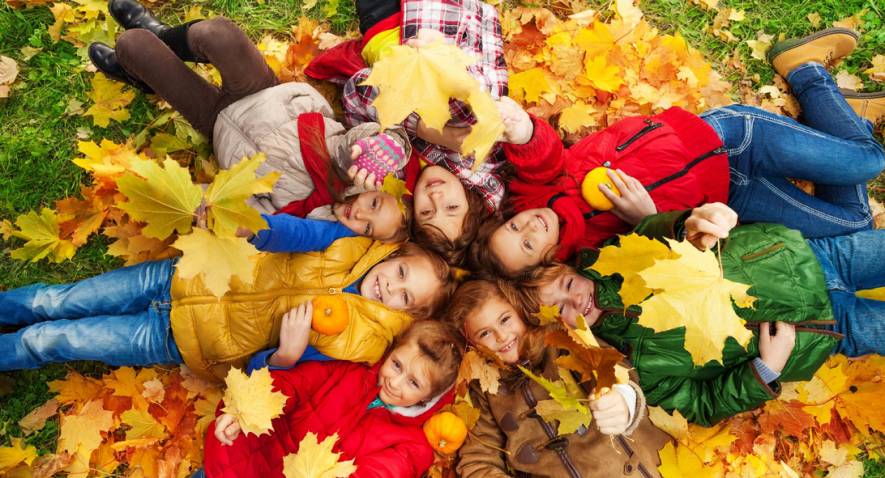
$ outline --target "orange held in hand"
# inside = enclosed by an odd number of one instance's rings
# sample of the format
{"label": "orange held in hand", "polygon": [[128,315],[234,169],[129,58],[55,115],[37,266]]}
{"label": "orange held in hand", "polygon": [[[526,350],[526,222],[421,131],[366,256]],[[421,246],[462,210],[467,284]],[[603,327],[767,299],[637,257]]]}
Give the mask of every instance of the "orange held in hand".
{"label": "orange held in hand", "polygon": [[328,296],[320,296],[313,299],[312,329],[321,334],[326,335],[337,335],[345,329],[349,321],[349,314],[347,306],[343,298]]}
{"label": "orange held in hand", "polygon": [[606,172],[610,169],[603,167],[597,167],[590,171],[585,177],[582,183],[582,196],[594,209],[605,211],[611,209],[613,206],[612,202],[605,196],[598,186],[602,184],[610,189],[616,196],[622,195]]}
{"label": "orange held in hand", "polygon": [[450,412],[443,412],[435,415],[428,420],[423,427],[426,437],[432,448],[441,453],[446,454],[452,454],[459,449],[464,442],[468,432],[467,428],[463,420],[456,415]]}

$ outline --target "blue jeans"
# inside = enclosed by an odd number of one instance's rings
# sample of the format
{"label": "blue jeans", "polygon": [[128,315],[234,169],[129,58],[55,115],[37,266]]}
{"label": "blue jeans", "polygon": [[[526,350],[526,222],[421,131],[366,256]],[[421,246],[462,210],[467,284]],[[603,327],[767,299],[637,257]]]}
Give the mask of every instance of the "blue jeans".
{"label": "blue jeans", "polygon": [[885,286],[885,230],[871,230],[830,238],[809,239],[808,242],[820,262],[825,278],[836,321],[834,330],[846,336],[838,345],[836,351],[852,357],[872,353],[885,355],[885,302],[857,297],[854,293],[858,290],[871,289]]}
{"label": "blue jeans", "polygon": [[128,365],[138,366],[165,363],[181,363],[182,359],[173,338],[170,326],[170,288],[174,264],[173,259],[146,263],[116,270],[77,282],[64,285],[37,284],[0,293],[0,326],[22,326],[14,333],[0,334],[0,370],[36,368],[48,363],[78,360],[94,360],[117,366]]}
{"label": "blue jeans", "polygon": [[[730,167],[730,183],[729,204],[739,215],[742,222],[768,222],[779,223],[801,231],[805,237],[828,237],[871,229],[872,223],[865,183],[879,174],[885,164],[885,154],[882,147],[874,138],[872,124],[856,115],[845,101],[828,72],[819,64],[809,63],[794,69],[787,79],[802,109],[804,124],[754,107],[737,105],[711,110],[700,115],[717,132],[728,152]],[[815,196],[809,195],[790,183],[787,178],[807,179],[815,183]]]}

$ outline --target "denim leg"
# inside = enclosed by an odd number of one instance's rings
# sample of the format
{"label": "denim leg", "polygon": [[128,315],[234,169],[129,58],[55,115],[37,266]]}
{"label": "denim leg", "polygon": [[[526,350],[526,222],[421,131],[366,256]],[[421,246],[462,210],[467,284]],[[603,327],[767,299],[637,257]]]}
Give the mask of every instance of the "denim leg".
{"label": "denim leg", "polygon": [[199,469],[198,469],[192,474],[190,478],[206,478],[205,471],[201,468]]}
{"label": "denim leg", "polygon": [[[845,234],[870,228],[872,221],[866,194],[865,181],[879,173],[885,161],[881,146],[873,142],[848,140],[835,137],[798,123],[792,119],[752,107],[734,105],[708,111],[701,116],[718,133],[728,152],[731,172],[729,203],[744,222],[777,222],[799,230],[807,237],[822,237]],[[786,178],[809,179],[817,184],[817,196],[808,195],[791,184]]]}
{"label": "denim leg", "polygon": [[791,87],[793,93],[801,106],[803,123],[810,127],[838,138],[859,141],[874,141],[872,123],[859,117],[846,102],[830,74],[822,65],[815,63],[808,63],[796,68],[789,73],[787,80]]}
{"label": "denim leg", "polygon": [[0,293],[0,325],[12,326],[33,324],[48,320],[73,319],[109,315],[127,315],[146,311],[151,303],[168,291],[173,273],[173,259],[143,263],[115,270],[70,284],[54,285],[36,284]]}
{"label": "denim leg", "polygon": [[0,350],[5,351],[0,356],[0,370],[13,370],[39,367],[49,363],[79,360],[96,360],[115,366],[144,366],[158,364],[183,362],[174,340],[169,321],[170,304],[168,300],[154,302],[145,310],[134,314],[97,316],[70,320],[64,319],[37,323],[24,327],[13,333],[0,335]]}
{"label": "denim leg", "polygon": [[885,251],[885,230],[871,230],[833,238],[810,239],[808,242],[820,262],[825,278],[836,322],[834,330],[845,335],[835,351],[850,356],[858,356],[870,353],[885,354],[885,302],[860,298],[855,295],[855,291],[885,286],[885,263],[882,259],[882,251]]}

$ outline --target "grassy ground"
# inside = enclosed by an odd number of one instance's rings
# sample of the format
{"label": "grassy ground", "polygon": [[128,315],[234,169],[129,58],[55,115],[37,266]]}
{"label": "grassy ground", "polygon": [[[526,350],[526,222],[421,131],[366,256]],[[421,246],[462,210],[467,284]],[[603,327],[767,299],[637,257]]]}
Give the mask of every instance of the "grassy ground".
{"label": "grassy ground", "polygon": [[[54,20],[47,8],[14,10],[4,5],[0,7],[0,54],[17,59],[21,68],[21,87],[13,91],[12,98],[0,103],[0,210],[0,219],[11,219],[28,210],[52,205],[54,200],[76,194],[83,178],[79,169],[69,161],[76,156],[77,136],[120,141],[138,132],[155,117],[156,111],[140,94],[130,107],[132,118],[124,124],[114,123],[107,129],[93,127],[89,118],[65,114],[70,99],[87,102],[90,74],[84,72],[82,52],[65,42],[51,42],[46,30]],[[885,22],[881,5],[877,0],[722,0],[721,5],[746,11],[746,20],[732,25],[731,31],[742,41],[755,38],[758,29],[770,34],[803,35],[815,30],[805,15],[818,12],[824,25],[864,10],[865,32],[860,47],[844,66],[851,73],[867,67],[873,54],[885,52]],[[39,370],[0,374],[0,420],[0,445],[8,443],[8,437],[20,434],[16,422],[31,410],[48,399],[47,382],[63,376],[69,366],[88,374],[100,374],[106,368],[92,363],[77,363],[72,365],[47,367]],[[20,262],[10,259],[6,250],[0,258],[0,290],[37,282],[65,283],[121,266],[119,261],[103,254],[107,244],[99,237],[79,250],[75,260],[60,264]],[[704,10],[685,0],[647,0],[640,5],[654,24],[668,32],[678,30],[715,65],[723,65],[735,49],[735,44],[719,41],[703,31],[716,13]],[[286,33],[302,14],[298,0],[208,0],[201,5],[211,12],[231,17],[253,37],[269,32]],[[739,49],[747,72],[726,68],[722,70],[735,84],[759,74],[759,84],[771,84],[772,71],[764,62],[751,59],[746,44],[740,44]],[[353,28],[355,15],[352,2],[342,1],[330,21],[338,33]],[[57,433],[56,424],[51,424],[26,440],[43,451],[53,451]],[[187,5],[182,1],[174,1],[157,7],[163,19],[174,22],[183,17]],[[866,477],[885,477],[885,466],[868,461]],[[22,59],[21,47],[41,48],[40,52],[27,61]],[[881,201],[885,184],[881,176],[871,189]],[[326,5],[319,1],[310,13],[318,15]],[[882,89],[882,85],[867,84],[870,90]],[[604,7],[608,3],[596,0],[596,8]]]}

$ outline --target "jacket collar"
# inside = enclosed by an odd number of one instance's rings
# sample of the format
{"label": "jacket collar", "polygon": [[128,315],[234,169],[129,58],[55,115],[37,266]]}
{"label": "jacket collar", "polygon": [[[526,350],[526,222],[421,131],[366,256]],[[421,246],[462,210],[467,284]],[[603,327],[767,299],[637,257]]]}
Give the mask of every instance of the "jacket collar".
{"label": "jacket collar", "polygon": [[[454,384],[445,391],[423,404],[418,404],[408,407],[393,406],[383,408],[390,413],[392,422],[399,424],[414,426],[420,426],[444,407],[454,402],[455,391]],[[373,398],[378,396],[380,388],[377,384],[380,369],[387,355],[371,367],[372,389],[374,393]]]}

